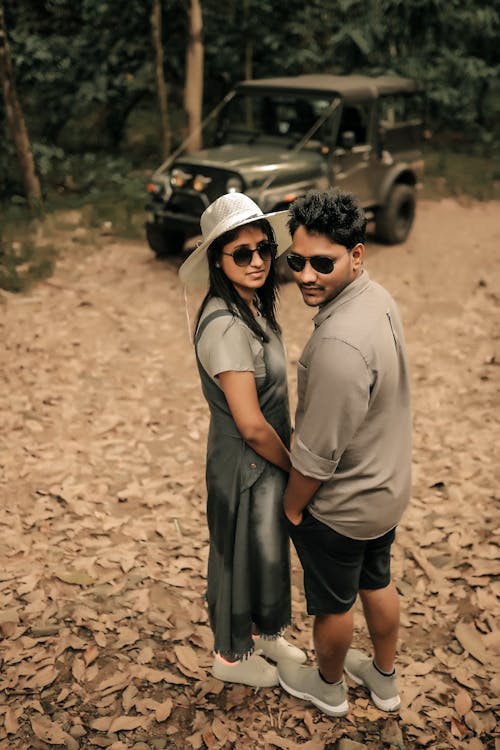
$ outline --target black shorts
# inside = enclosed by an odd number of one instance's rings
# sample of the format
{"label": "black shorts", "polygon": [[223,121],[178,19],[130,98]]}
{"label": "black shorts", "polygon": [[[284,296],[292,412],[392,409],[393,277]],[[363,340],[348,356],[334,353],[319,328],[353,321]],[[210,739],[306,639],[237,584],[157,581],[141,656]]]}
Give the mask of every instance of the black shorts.
{"label": "black shorts", "polygon": [[382,589],[389,585],[391,579],[390,568],[391,545],[395,537],[395,528],[382,536],[372,540],[357,540],[341,535],[314,517],[305,509],[302,522],[297,527],[287,520],[288,529],[304,571],[304,585],[308,614],[313,615],[344,613],[351,609],[360,590],[371,590]]}

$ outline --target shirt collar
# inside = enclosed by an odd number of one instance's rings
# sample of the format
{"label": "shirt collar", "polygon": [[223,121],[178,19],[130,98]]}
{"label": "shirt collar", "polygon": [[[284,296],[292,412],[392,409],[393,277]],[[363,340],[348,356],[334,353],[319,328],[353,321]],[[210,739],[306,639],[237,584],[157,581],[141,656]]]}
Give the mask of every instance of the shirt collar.
{"label": "shirt collar", "polygon": [[315,328],[319,326],[337,310],[343,304],[357,296],[365,290],[370,281],[368,273],[362,268],[361,274],[344,288],[336,297],[319,309],[318,313],[314,316],[313,320]]}

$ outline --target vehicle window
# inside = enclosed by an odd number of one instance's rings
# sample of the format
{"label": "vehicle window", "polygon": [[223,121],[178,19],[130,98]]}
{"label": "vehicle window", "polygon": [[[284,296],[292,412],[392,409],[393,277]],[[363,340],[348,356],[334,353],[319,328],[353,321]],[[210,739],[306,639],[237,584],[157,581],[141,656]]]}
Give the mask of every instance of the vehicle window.
{"label": "vehicle window", "polygon": [[[272,94],[256,93],[236,95],[220,113],[217,131],[217,140],[219,144],[233,142],[253,142],[258,138],[260,142],[268,137],[274,139],[278,138],[297,142],[310,131],[318,120],[331,104],[330,100],[321,97],[305,96],[284,93]],[[326,134],[325,122],[312,137],[318,141]]]}
{"label": "vehicle window", "polygon": [[354,133],[356,145],[367,143],[367,129],[368,115],[367,108],[360,105],[345,105],[343,109],[338,133],[339,135],[337,143],[340,144],[342,139],[342,133],[349,131]]}
{"label": "vehicle window", "polygon": [[381,97],[379,102],[380,112],[380,124],[388,128],[396,127],[401,124],[416,120],[422,120],[422,104],[421,97],[417,95],[409,95],[401,94]]}

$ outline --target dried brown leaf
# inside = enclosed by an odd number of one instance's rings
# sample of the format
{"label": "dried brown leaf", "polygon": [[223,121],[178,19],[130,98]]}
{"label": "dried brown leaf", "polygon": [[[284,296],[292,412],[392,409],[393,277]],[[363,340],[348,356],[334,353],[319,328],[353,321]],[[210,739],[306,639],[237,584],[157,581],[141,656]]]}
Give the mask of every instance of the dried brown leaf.
{"label": "dried brown leaf", "polygon": [[459,717],[462,717],[471,710],[472,706],[472,701],[470,695],[466,691],[460,690],[455,697],[455,709]]}
{"label": "dried brown leaf", "polygon": [[421,662],[415,661],[410,663],[406,669],[406,674],[416,676],[421,676],[425,675],[429,673],[433,670],[435,665],[434,661],[430,660],[426,662]]}
{"label": "dried brown leaf", "polygon": [[104,717],[101,717],[92,721],[90,725],[92,729],[96,729],[99,731],[103,731],[107,732],[108,731],[113,720],[113,717],[108,716]]}
{"label": "dried brown leaf", "polygon": [[146,725],[146,720],[142,717],[120,716],[114,719],[113,719],[108,731],[110,732],[127,731],[133,730]]}
{"label": "dried brown leaf", "polygon": [[147,646],[147,647],[142,648],[137,657],[137,662],[140,664],[144,664],[148,663],[152,661],[154,657],[154,652],[151,647]]}
{"label": "dried brown leaf", "polygon": [[482,713],[471,711],[464,715],[464,723],[477,734],[480,735],[486,732],[494,731],[497,727],[497,723],[495,717],[492,712],[486,712]]}
{"label": "dried brown leaf", "polygon": [[483,664],[488,663],[488,658],[485,646],[480,635],[473,625],[462,622],[458,622],[455,628],[455,636],[465,650],[477,660]]}
{"label": "dried brown leaf", "polygon": [[201,732],[195,732],[195,733],[187,737],[186,740],[191,746],[194,750],[198,750],[202,747],[203,741],[202,737]]}
{"label": "dried brown leaf", "polygon": [[85,665],[82,659],[77,656],[73,661],[72,669],[72,673],[74,677],[78,682],[82,682],[85,677]]}
{"label": "dried brown leaf", "polygon": [[275,732],[266,732],[263,736],[263,738],[268,744],[281,749],[282,750],[296,750],[300,747],[304,747],[304,745],[299,745],[293,741],[289,739],[280,736]]}
{"label": "dried brown leaf", "polygon": [[132,665],[130,669],[131,674],[139,679],[143,679],[149,682],[156,683],[163,681],[172,684],[177,684],[184,685],[188,682],[185,678],[175,674],[167,670],[160,670],[138,665]]}
{"label": "dried brown leaf", "polygon": [[18,709],[8,708],[5,714],[4,720],[4,724],[5,730],[7,734],[12,734],[16,735],[19,729],[19,718],[22,714],[22,709]]}
{"label": "dried brown leaf", "polygon": [[83,657],[86,666],[89,666],[99,656],[99,652],[98,648],[94,645],[92,645],[85,650]]}
{"label": "dried brown leaf", "polygon": [[133,685],[128,685],[124,691],[122,695],[122,705],[125,712],[128,713],[130,709],[134,704],[134,700],[138,693],[138,689]]}
{"label": "dried brown leaf", "polygon": [[162,722],[166,720],[170,716],[173,706],[173,702],[172,698],[167,698],[164,702],[160,704],[156,710],[155,714],[155,718],[157,722]]}
{"label": "dried brown leaf", "polygon": [[177,658],[181,665],[188,669],[191,672],[197,674],[199,670],[198,658],[193,648],[188,646],[176,645],[174,649]]}
{"label": "dried brown leaf", "polygon": [[201,734],[203,741],[208,749],[211,750],[217,746],[217,740],[215,736],[210,727],[207,727]]}
{"label": "dried brown leaf", "polygon": [[68,736],[63,730],[61,726],[56,723],[51,721],[45,717],[31,717],[31,724],[33,731],[38,738],[51,745],[57,745],[64,744]]}
{"label": "dried brown leaf", "polygon": [[96,582],[94,578],[84,571],[55,570],[54,576],[65,583],[72,585],[89,586]]}
{"label": "dried brown leaf", "polygon": [[46,687],[52,683],[58,677],[59,671],[55,667],[51,666],[47,666],[39,671],[31,678],[26,682],[30,688],[41,688]]}

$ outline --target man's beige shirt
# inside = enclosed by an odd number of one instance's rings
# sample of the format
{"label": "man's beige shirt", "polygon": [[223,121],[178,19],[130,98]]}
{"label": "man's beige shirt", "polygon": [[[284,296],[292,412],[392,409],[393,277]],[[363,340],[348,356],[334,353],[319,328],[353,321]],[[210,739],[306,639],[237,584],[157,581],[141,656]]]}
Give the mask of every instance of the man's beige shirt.
{"label": "man's beige shirt", "polygon": [[396,304],[388,292],[375,282],[364,271],[335,298],[319,310],[314,319],[315,329],[298,362],[298,403],[295,422],[295,442],[292,451],[292,464],[300,473],[323,481],[308,507],[311,514],[341,534],[357,539],[371,539],[382,535],[397,524],[410,498],[411,468],[411,421],[409,379],[402,322]]}

